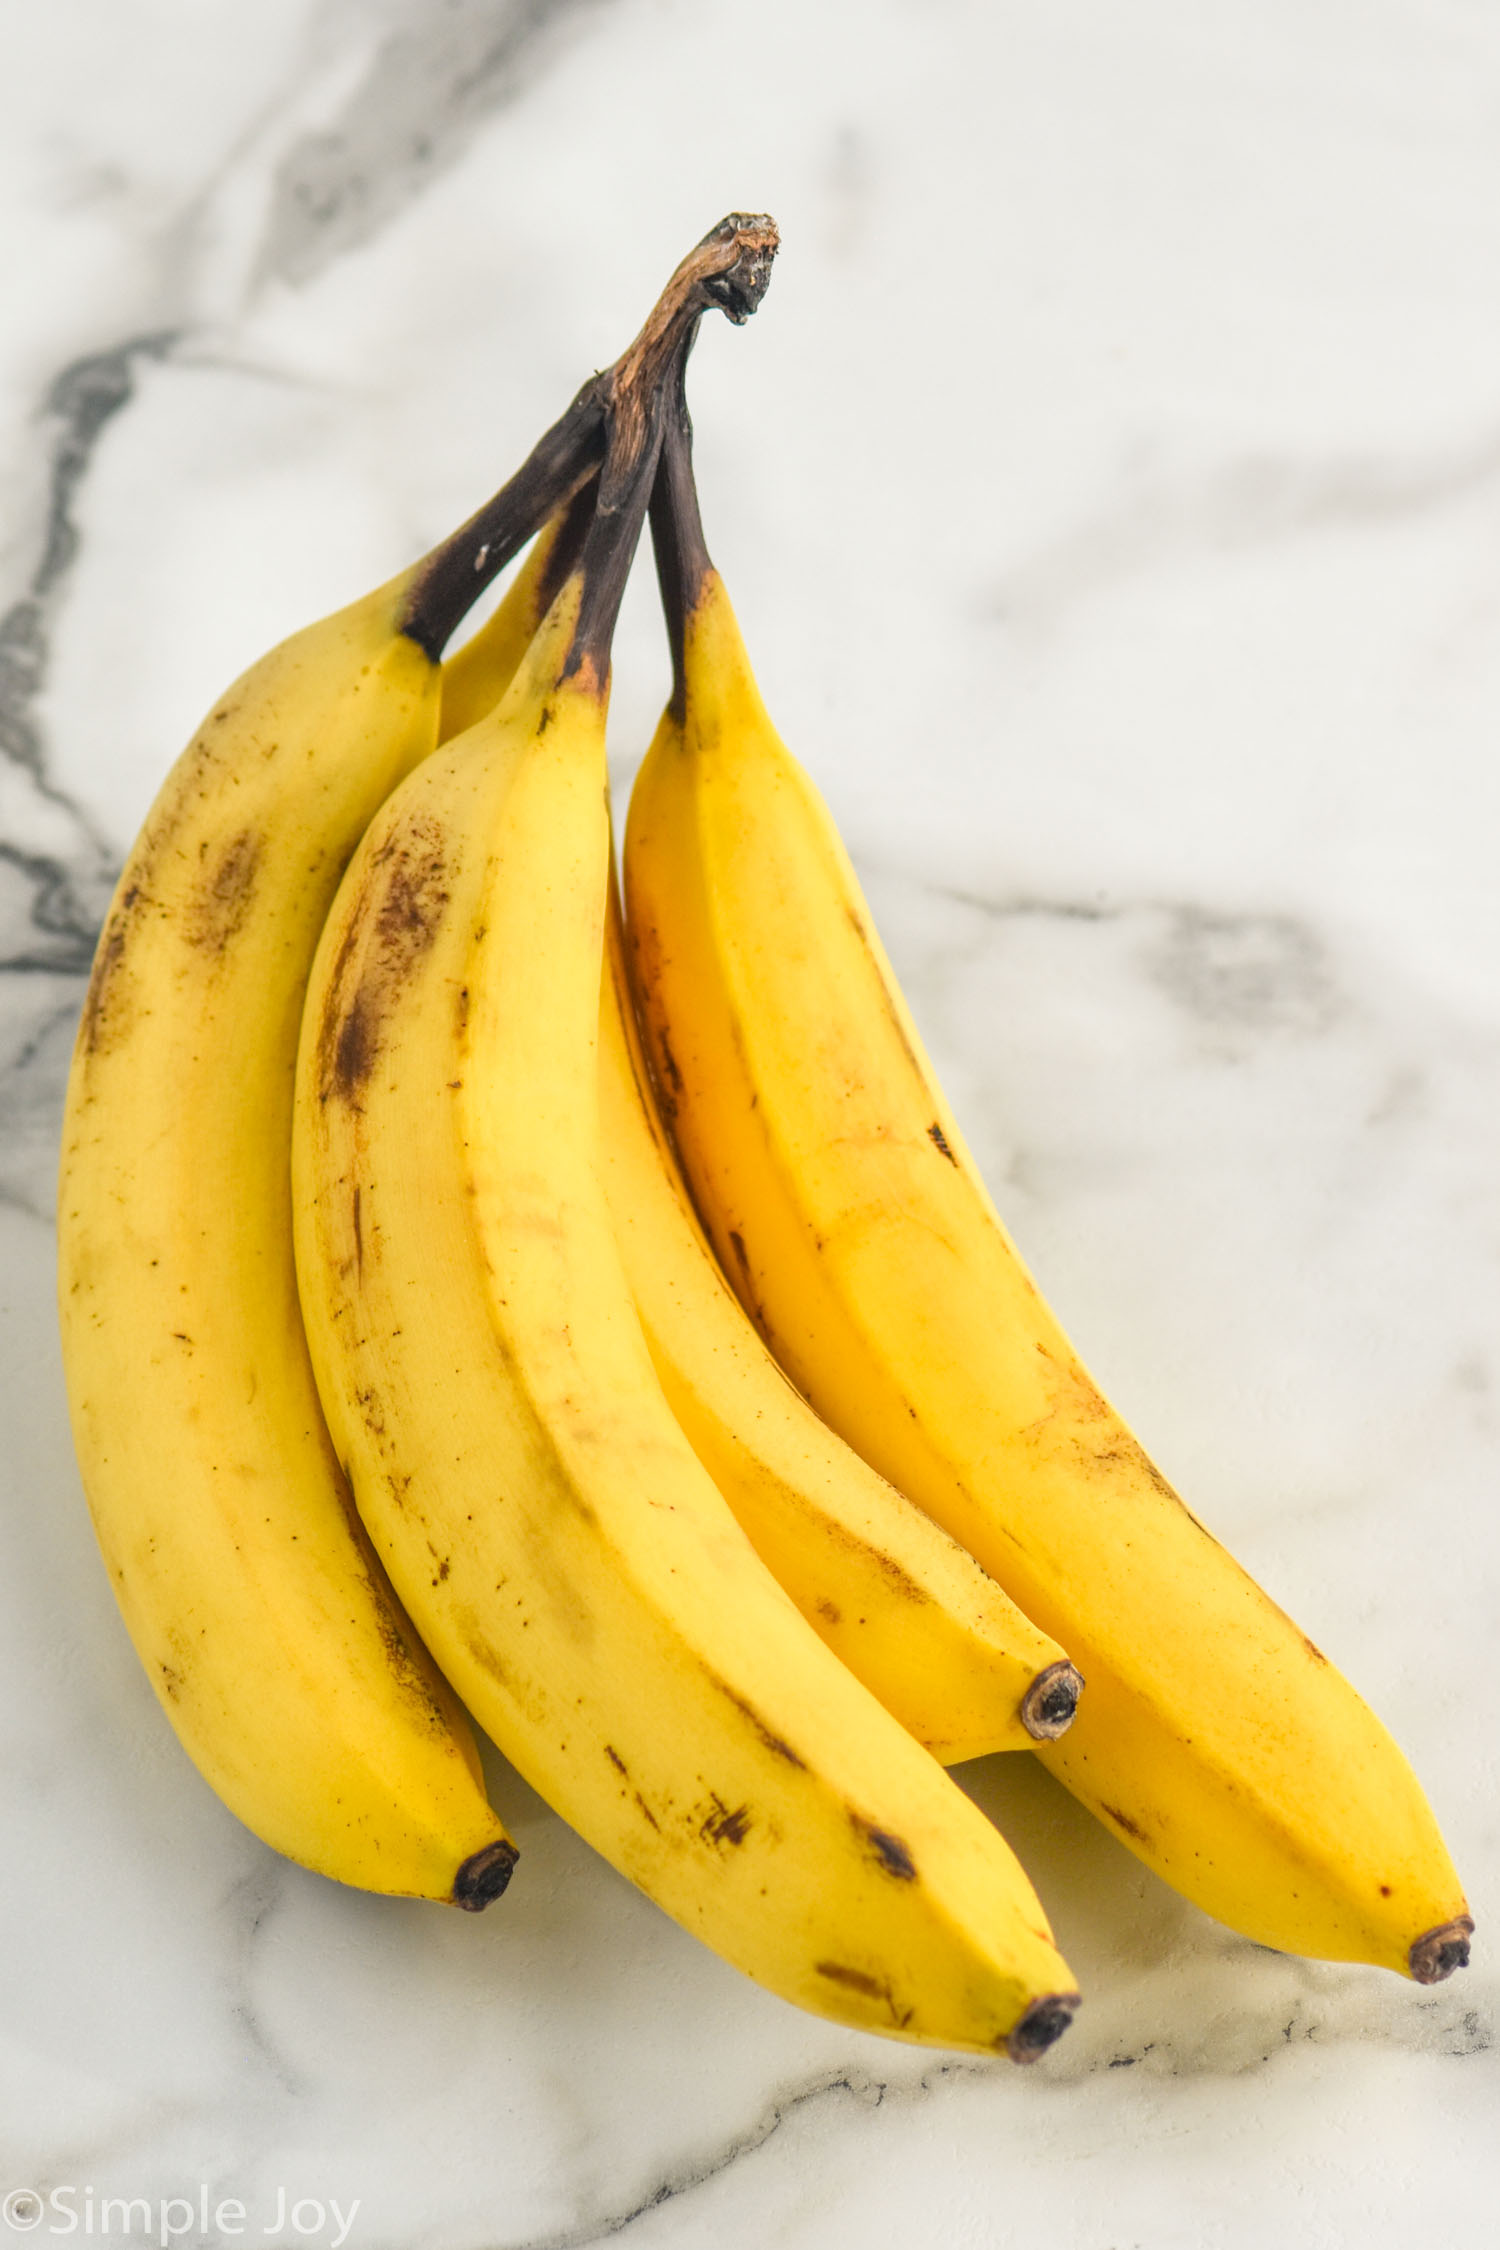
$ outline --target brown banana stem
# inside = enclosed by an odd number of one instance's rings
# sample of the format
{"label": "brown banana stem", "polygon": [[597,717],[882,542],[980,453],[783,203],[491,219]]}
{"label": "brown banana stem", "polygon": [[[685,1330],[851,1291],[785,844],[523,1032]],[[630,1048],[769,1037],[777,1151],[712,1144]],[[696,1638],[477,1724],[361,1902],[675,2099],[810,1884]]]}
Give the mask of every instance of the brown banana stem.
{"label": "brown banana stem", "polygon": [[467,522],[431,552],[413,580],[401,629],[436,662],[457,626],[480,595],[542,525],[601,469],[596,518],[628,509],[638,467],[660,438],[654,399],[689,345],[703,312],[716,304],[736,326],[750,317],[764,295],[779,237],[769,218],[735,213],[723,220],[680,262],[637,338],[611,367],[589,380],[511,479]]}
{"label": "brown banana stem", "polygon": [[659,585],[673,663],[674,683],[670,710],[680,724],[686,711],[685,640],[687,621],[713,568],[706,546],[692,463],[692,427],[685,394],[685,362],[666,405],[660,460],[650,502],[651,531]]}

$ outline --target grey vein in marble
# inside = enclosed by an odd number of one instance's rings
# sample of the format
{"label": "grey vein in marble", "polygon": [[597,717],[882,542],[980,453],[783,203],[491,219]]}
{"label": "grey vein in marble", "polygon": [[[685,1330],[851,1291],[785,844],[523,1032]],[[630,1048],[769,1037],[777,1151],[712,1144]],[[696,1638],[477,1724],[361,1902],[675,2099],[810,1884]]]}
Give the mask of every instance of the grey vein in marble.
{"label": "grey vein in marble", "polygon": [[[0,929],[0,968],[78,969],[87,965],[112,872],[108,853],[71,802],[50,784],[35,706],[46,681],[51,623],[79,549],[76,503],[101,433],[134,397],[137,363],[166,356],[177,339],[171,331],[151,330],[69,364],[48,386],[40,417],[53,425],[47,505],[36,558],[25,590],[0,620],[0,756],[28,780],[32,790],[68,815],[76,837],[74,865],[65,865],[55,854],[4,846],[5,862],[25,880],[29,897],[24,922],[31,938]],[[80,882],[88,894],[87,904],[76,895]]]}
{"label": "grey vein in marble", "polygon": [[1395,526],[1484,495],[1500,478],[1500,434],[1488,430],[1467,444],[1409,456],[1336,456],[1320,461],[1251,453],[1202,472],[1175,471],[1159,462],[1155,448],[1143,448],[1119,478],[1124,489],[1089,520],[1057,536],[1005,571],[990,593],[985,609],[998,623],[1046,632],[1065,609],[1149,568],[1205,551],[1232,551],[1326,530]]}
{"label": "grey vein in marble", "polygon": [[258,274],[306,284],[340,256],[368,241],[460,156],[491,112],[520,96],[547,63],[555,36],[568,19],[599,7],[603,0],[406,0],[400,25],[382,41],[336,119],[316,132],[301,136],[277,164]]}
{"label": "grey vein in marble", "polygon": [[531,2237],[488,2243],[484,2250],[591,2250],[592,2245],[618,2238],[665,2205],[692,2196],[761,2151],[798,2114],[847,2100],[864,2109],[879,2109],[889,2102],[910,2103],[926,2099],[943,2081],[1000,2076],[1013,2066],[955,2059],[928,2068],[916,2079],[904,2082],[850,2069],[821,2074],[806,2084],[775,2093],[758,2116],[710,2156],[678,2162],[646,2192],[613,2212],[583,2220],[575,2227]]}
{"label": "grey vein in marble", "polygon": [[1342,1005],[1325,944],[1305,918],[1257,907],[1210,906],[1195,900],[1098,901],[981,894],[932,884],[934,895],[975,910],[994,922],[1034,917],[1083,924],[1145,919],[1159,926],[1138,944],[1139,959],[1153,982],[1191,1016],[1215,1030],[1255,1035],[1273,1031],[1310,1037],[1327,1027]]}

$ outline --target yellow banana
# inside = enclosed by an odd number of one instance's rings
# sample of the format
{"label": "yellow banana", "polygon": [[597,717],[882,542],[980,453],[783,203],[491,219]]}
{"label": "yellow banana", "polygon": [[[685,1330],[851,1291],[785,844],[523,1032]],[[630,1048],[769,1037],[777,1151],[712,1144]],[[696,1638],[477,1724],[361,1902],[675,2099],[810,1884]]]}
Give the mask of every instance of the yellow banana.
{"label": "yellow banana", "polygon": [[[686,1196],[643,1066],[624,969],[617,895],[611,876],[600,1042],[604,1178],[617,1237],[657,1374],[684,1431],[763,1560],[823,1639],[902,1724],[946,1764],[1055,1737],[1072,1721],[1081,1683],[1060,1647],[1032,1626],[970,1556],[877,1475],[816,1416],[783,1375],[721,1275]],[[511,682],[592,510],[592,484],[543,535],[496,615],[445,665],[440,739],[448,740],[494,708]]]}
{"label": "yellow banana", "polygon": [[269,1845],[346,1883],[481,1907],[503,1890],[517,1853],[488,1804],[467,1720],[403,1613],[360,1525],[321,1417],[299,1317],[293,1260],[288,1148],[299,1014],[315,943],[345,862],[379,803],[435,742],[442,676],[437,659],[452,626],[526,538],[594,472],[614,370],[593,380],[496,499],[417,567],[272,651],[230,689],[171,772],[128,860],[99,944],[68,1087],[59,1197],[59,1293],[65,1364],[79,1463],[109,1574],[143,1665],[187,1752],[227,1804]]}
{"label": "yellow banana", "polygon": [[1007,1238],[926,1060],[827,810],[766,716],[725,592],[702,543],[684,434],[671,424],[652,521],[677,650],[677,689],[634,788],[624,854],[632,965],[651,1053],[693,1196],[726,1271],[794,1381],[852,1445],[968,1548],[1078,1664],[1089,1684],[1075,1727],[1038,1755],[1134,1852],[1186,1895],[1249,1936],[1277,1949],[1378,1963],[1431,1983],[1466,1961],[1471,1924],[1449,1856],[1408,1762],[1354,1690],[1187,1510],[1085,1373]]}
{"label": "yellow banana", "polygon": [[594,531],[500,710],[420,766],[378,816],[351,865],[317,955],[299,1057],[293,1169],[301,1298],[325,1407],[373,1540],[446,1674],[524,1775],[591,1843],[689,1929],[786,1998],[873,2031],[1030,2058],[1064,2028],[1076,1996],[1028,1884],[1005,1846],[934,1763],[830,1656],[763,1568],[683,1437],[654,1379],[600,1187],[596,1042],[609,845],[604,748],[608,638],[657,443],[617,422]]}
{"label": "yellow banana", "polygon": [[321,1418],[297,1314],[287,1156],[295,1043],[307,967],[342,865],[377,804],[434,741],[439,668],[402,629],[405,577],[275,650],[229,691],[169,778],[132,853],[100,944],[68,1089],[59,1208],[60,1290],[64,1352],[78,1455],[105,1561],[141,1659],[189,1754],[231,1809],[271,1846],[318,1871],[367,1888],[482,1904],[504,1886],[515,1852],[487,1803],[468,1726],[400,1609],[357,1523]]}
{"label": "yellow banana", "polygon": [[945,1764],[1058,1737],[1073,1720],[1081,1681],[1056,1642],[1037,1630],[965,1551],[879,1476],[820,1420],[783,1374],[725,1281],[692,1210],[656,1111],[637,1037],[612,886],[600,1031],[603,1174],[615,1231],[652,1360],[676,1418],[761,1558],[828,1646],[904,1726]]}

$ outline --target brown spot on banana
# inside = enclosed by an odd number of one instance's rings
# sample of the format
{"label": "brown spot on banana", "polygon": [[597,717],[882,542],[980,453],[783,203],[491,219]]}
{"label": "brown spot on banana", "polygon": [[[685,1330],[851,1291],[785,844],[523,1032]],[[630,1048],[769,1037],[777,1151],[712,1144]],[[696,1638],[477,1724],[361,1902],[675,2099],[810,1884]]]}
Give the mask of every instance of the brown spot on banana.
{"label": "brown spot on banana", "polygon": [[888,1978],[878,1978],[845,1964],[823,1961],[814,1964],[816,1974],[873,2000],[881,2002],[889,2011],[893,2025],[900,2030],[911,2022],[913,2012],[910,2008],[902,2009],[897,2004],[891,1982]]}
{"label": "brown spot on banana", "polygon": [[[264,841],[254,830],[245,829],[230,838],[197,889],[186,917],[186,933],[190,943],[204,952],[222,956],[245,922],[253,897]],[[201,849],[206,859],[208,848],[206,839]]]}
{"label": "brown spot on banana", "polygon": [[871,1854],[884,1871],[899,1881],[916,1881],[917,1869],[909,1848],[902,1839],[869,1823],[857,1814],[851,1814],[851,1820],[856,1832],[869,1847]]}
{"label": "brown spot on banana", "polygon": [[864,1972],[843,1964],[822,1961],[815,1964],[815,1973],[831,1981],[875,1999],[888,1998],[888,1985]]}
{"label": "brown spot on banana", "polygon": [[127,957],[131,933],[142,909],[148,902],[139,880],[127,886],[111,914],[96,950],[82,1015],[80,1035],[84,1052],[90,1056],[102,1052],[120,1035],[128,1021],[128,1009],[121,1006],[121,970]]}
{"label": "brown spot on banana", "polygon": [[1142,1842],[1149,1842],[1147,1831],[1129,1815],[1119,1808],[1101,1802],[1099,1809],[1101,1814],[1117,1825],[1123,1832]]}
{"label": "brown spot on banana", "polygon": [[700,1833],[704,1839],[715,1845],[725,1844],[736,1847],[743,1842],[751,1824],[750,1809],[746,1803],[731,1809],[715,1794],[712,1799],[713,1809],[700,1824]]}
{"label": "brown spot on banana", "polygon": [[766,1748],[798,1770],[806,1770],[806,1763],[795,1750],[769,1727],[751,1705],[724,1681],[716,1677],[714,1683],[725,1697],[747,1720]]}
{"label": "brown spot on banana", "polygon": [[927,1128],[928,1136],[941,1154],[957,1169],[958,1161],[950,1146],[939,1122],[935,1121]]}
{"label": "brown spot on banana", "polygon": [[[400,992],[434,942],[448,903],[446,842],[439,824],[426,813],[414,815],[376,852],[366,888],[340,944],[319,1035],[321,1097],[333,1094],[355,1107],[380,1051],[386,1021]],[[352,993],[348,991],[356,960],[360,965]]]}

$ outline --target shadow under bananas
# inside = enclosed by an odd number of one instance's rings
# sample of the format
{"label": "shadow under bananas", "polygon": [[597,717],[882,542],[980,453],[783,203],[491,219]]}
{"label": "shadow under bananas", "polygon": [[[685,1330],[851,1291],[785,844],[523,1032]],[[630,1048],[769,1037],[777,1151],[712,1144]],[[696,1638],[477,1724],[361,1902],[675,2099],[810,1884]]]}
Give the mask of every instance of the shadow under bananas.
{"label": "shadow under bananas", "polygon": [[1036,1887],[1063,1953],[1077,1974],[1085,2001],[1069,2034],[1048,2058],[1048,2080],[1073,2081],[1107,2069],[1139,2068],[1156,2077],[1231,2076],[1260,2069],[1292,2045],[1376,2044],[1435,2054],[1479,2054],[1494,2045],[1497,1996],[1493,1977],[1471,1977],[1463,1991],[1445,1987],[1430,1992],[1361,1965],[1311,1961],[1262,1947],[1215,1922],[1178,1895],[1120,1844],[1028,1754],[998,1754],[953,1768],[953,1778],[1009,1841]]}

